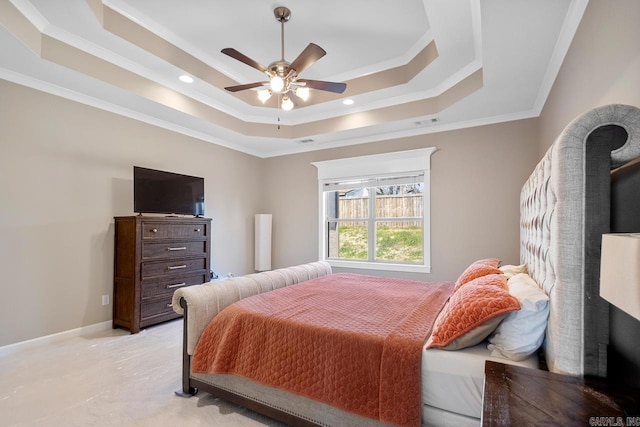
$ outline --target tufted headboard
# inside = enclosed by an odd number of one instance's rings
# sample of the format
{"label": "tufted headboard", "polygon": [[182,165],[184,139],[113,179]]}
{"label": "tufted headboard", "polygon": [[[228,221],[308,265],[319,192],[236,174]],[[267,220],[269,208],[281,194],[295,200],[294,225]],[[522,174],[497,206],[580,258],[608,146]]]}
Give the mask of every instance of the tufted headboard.
{"label": "tufted headboard", "polygon": [[530,274],[550,296],[550,314],[544,346],[546,360],[550,371],[579,375],[592,375],[607,376],[607,347],[609,340],[609,304],[599,297],[599,280],[601,235],[610,231],[610,171],[640,156],[640,108],[624,105],[607,105],[587,112],[570,123],[549,149],[523,187],[521,195],[520,254],[521,262],[527,264]]}

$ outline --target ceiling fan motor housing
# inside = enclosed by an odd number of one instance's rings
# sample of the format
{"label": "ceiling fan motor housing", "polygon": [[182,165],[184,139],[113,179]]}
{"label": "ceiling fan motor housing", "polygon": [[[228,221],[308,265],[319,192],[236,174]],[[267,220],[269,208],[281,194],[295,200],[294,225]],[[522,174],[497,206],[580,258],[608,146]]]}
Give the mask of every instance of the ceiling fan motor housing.
{"label": "ceiling fan motor housing", "polygon": [[275,76],[276,75],[281,77],[284,78],[287,76],[287,71],[289,68],[290,63],[286,61],[280,60],[278,61],[272,62],[268,67],[271,73],[271,75]]}

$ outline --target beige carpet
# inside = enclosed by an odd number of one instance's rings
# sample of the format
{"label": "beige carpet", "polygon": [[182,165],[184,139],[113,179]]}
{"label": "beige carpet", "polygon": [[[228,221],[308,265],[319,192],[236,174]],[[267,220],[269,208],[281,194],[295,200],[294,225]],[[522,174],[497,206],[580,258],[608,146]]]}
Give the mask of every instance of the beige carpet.
{"label": "beige carpet", "polygon": [[173,392],[181,388],[181,348],[182,320],[174,321],[148,328],[134,335],[122,330],[110,330],[83,337],[69,338],[55,344],[48,344],[0,357],[0,426],[147,426],[151,427],[170,426],[280,426],[281,424],[247,410],[214,398],[204,392],[188,399],[175,396]]}

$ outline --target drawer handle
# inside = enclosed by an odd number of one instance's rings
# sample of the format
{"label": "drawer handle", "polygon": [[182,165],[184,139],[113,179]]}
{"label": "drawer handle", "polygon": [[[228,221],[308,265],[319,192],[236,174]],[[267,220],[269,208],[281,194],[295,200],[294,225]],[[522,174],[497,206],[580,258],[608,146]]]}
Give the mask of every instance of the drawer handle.
{"label": "drawer handle", "polygon": [[167,303],[166,306],[166,308],[171,308],[172,307],[172,303]]}
{"label": "drawer handle", "polygon": [[158,229],[156,228],[154,228],[150,230],[152,233],[157,233],[158,231]]}
{"label": "drawer handle", "polygon": [[168,247],[167,250],[170,251],[180,251],[185,250],[188,248],[184,247]]}
{"label": "drawer handle", "polygon": [[180,287],[186,286],[186,282],[182,282],[184,283],[180,283],[171,285],[168,285],[167,284],[166,289],[170,289]]}
{"label": "drawer handle", "polygon": [[167,269],[170,270],[175,270],[180,269],[187,268],[187,265],[183,264],[183,265],[172,266],[168,266]]}
{"label": "drawer handle", "polygon": [[202,230],[200,228],[196,228],[195,230],[194,228],[194,232],[199,232]]}

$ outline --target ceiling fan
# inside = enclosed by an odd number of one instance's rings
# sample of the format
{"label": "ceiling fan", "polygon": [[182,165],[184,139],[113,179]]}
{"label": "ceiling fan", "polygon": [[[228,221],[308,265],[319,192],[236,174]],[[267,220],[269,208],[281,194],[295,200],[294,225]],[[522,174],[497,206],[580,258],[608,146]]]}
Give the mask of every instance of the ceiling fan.
{"label": "ceiling fan", "polygon": [[248,57],[232,48],[224,48],[221,52],[268,75],[269,81],[252,83],[226,87],[224,88],[230,92],[234,92],[263,87],[258,92],[259,99],[264,103],[274,94],[282,94],[281,106],[283,110],[291,110],[296,104],[296,97],[306,101],[309,95],[309,89],[313,89],[339,93],[343,93],[346,88],[346,83],[341,83],[304,79],[299,78],[300,73],[325,55],[326,51],[314,43],[310,43],[293,62],[289,63],[284,58],[284,23],[290,19],[291,13],[288,8],[281,6],[274,9],[275,19],[281,23],[281,47],[282,55],[280,60],[273,62],[267,67]]}

